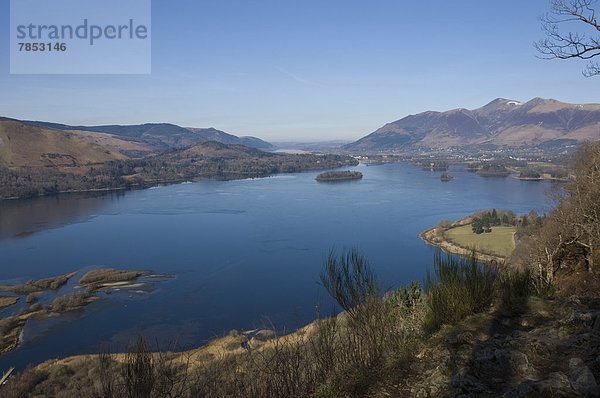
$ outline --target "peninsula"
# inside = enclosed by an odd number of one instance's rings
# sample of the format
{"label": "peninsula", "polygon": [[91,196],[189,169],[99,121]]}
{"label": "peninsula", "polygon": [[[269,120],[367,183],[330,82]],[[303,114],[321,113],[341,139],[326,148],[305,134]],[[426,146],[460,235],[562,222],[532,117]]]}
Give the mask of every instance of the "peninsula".
{"label": "peninsula", "polygon": [[515,234],[517,230],[517,225],[522,221],[510,211],[500,211],[494,210],[479,212],[455,222],[443,221],[435,227],[428,229],[420,234],[420,238],[430,244],[438,247],[447,252],[464,256],[470,256],[475,252],[478,258],[487,262],[503,263],[511,254],[515,247]]}

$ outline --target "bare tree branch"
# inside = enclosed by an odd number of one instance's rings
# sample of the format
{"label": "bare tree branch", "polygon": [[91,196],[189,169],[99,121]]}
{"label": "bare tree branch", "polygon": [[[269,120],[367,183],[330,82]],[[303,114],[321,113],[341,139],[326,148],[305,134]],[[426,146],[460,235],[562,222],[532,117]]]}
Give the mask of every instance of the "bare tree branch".
{"label": "bare tree branch", "polygon": [[[541,18],[542,26],[546,38],[534,44],[543,59],[571,59],[575,58],[587,60],[600,56],[600,25],[597,20],[595,7],[598,0],[551,0],[551,11]],[[600,62],[590,62],[583,73],[586,77],[600,75]],[[577,24],[581,32],[564,31],[560,28],[566,25],[571,26]]]}

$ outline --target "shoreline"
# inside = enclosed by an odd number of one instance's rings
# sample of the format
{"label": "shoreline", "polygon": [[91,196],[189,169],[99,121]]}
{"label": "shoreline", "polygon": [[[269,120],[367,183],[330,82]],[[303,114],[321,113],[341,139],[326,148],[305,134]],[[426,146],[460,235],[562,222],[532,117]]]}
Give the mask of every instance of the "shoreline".
{"label": "shoreline", "polygon": [[0,197],[0,204],[4,201],[12,201],[50,197],[56,197],[62,195],[85,193],[107,193],[121,191],[125,192],[130,191],[143,190],[161,186],[167,186],[180,184],[188,182],[196,182],[208,180],[211,181],[240,181],[254,179],[262,179],[285,174],[296,174],[310,172],[314,172],[322,170],[334,170],[335,168],[331,169],[311,168],[305,170],[289,172],[281,172],[266,174],[246,173],[249,175],[242,175],[244,172],[236,172],[234,176],[218,175],[208,176],[210,175],[202,176],[202,175],[191,178],[165,179],[158,179],[145,181],[141,183],[132,184],[128,186],[113,187],[84,189],[78,190],[67,190],[55,192],[48,194],[41,194],[33,196]]}
{"label": "shoreline", "polygon": [[0,198],[0,202],[5,201],[11,201],[33,199],[47,197],[54,197],[62,195],[85,193],[106,193],[120,191],[129,191],[149,189],[150,188],[163,185],[173,185],[189,181],[189,179],[179,179],[175,180],[159,180],[153,181],[148,184],[136,184],[126,187],[97,188],[77,190],[69,190],[61,191],[50,194],[44,194],[33,196],[23,196]]}
{"label": "shoreline", "polygon": [[[478,252],[480,251],[468,249],[457,245],[443,238],[438,237],[436,233],[439,227],[436,226],[428,229],[418,234],[419,238],[429,245],[437,247],[447,253],[468,257],[474,252],[479,260],[490,263],[504,264],[507,258],[499,256]],[[466,223],[456,225],[466,225]]]}

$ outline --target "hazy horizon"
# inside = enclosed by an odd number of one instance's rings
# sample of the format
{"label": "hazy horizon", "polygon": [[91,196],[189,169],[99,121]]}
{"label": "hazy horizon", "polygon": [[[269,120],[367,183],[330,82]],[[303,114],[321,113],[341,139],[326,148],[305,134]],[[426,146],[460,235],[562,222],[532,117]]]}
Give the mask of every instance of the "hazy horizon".
{"label": "hazy horizon", "polygon": [[[281,145],[292,144],[327,143],[331,142],[350,143],[355,141],[373,132],[384,124],[382,125],[371,131],[365,133],[360,136],[352,138],[346,137],[335,138],[324,136],[318,137],[302,137],[294,139],[293,137],[277,136],[272,139],[259,136],[255,137],[263,139],[273,144]],[[63,124],[71,126],[85,126],[89,127],[93,126],[112,125],[129,125],[129,123],[114,123],[110,124],[102,123],[95,125],[70,124],[54,120],[44,120],[21,118],[15,118],[8,115],[0,115],[0,117],[4,117],[22,120]],[[203,128],[208,129],[213,128],[240,137],[249,136],[251,135],[224,130],[216,126],[189,126],[179,125],[180,127],[189,128]],[[177,125],[179,124],[167,121],[144,121],[136,124],[170,124]],[[525,100],[498,97],[491,101],[478,107],[482,107],[497,99],[513,100],[525,103],[533,99]],[[445,112],[464,107],[456,107],[451,109],[439,110],[428,109],[421,112],[432,111]],[[407,114],[392,120],[383,123],[389,123],[411,115]],[[551,99],[561,101],[555,98]]]}

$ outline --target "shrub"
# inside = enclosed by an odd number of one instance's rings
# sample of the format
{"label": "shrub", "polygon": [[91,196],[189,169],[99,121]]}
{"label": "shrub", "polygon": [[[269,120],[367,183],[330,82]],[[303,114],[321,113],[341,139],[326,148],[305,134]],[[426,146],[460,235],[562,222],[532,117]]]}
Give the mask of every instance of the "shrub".
{"label": "shrub", "polygon": [[31,304],[36,303],[38,299],[37,295],[35,293],[31,293],[26,296],[26,303]]}
{"label": "shrub", "polygon": [[451,228],[453,223],[449,220],[445,219],[441,221],[440,221],[438,225],[438,227],[443,229],[447,229]]}
{"label": "shrub", "polygon": [[84,293],[74,293],[67,295],[58,297],[53,301],[51,305],[52,311],[59,312],[69,311],[71,310],[78,309],[85,305],[87,302],[88,295]]}
{"label": "shrub", "polygon": [[64,275],[57,277],[50,281],[49,288],[53,290],[57,290],[59,289],[69,281],[70,277],[70,275]]}
{"label": "shrub", "polygon": [[534,279],[529,268],[525,268],[524,270],[514,269],[505,269],[500,275],[499,292],[501,303],[501,310],[505,312],[509,313],[515,310],[521,310],[527,299],[535,290]]}
{"label": "shrub", "polygon": [[413,282],[407,287],[402,287],[390,293],[387,299],[389,303],[395,307],[397,307],[399,311],[409,311],[414,308],[421,299],[422,290],[418,282]]}
{"label": "shrub", "polygon": [[67,283],[73,274],[66,274],[58,276],[44,279],[36,280],[29,280],[24,284],[13,286],[11,290],[18,294],[29,295],[34,293],[38,293],[45,290],[58,290]]}
{"label": "shrub", "polygon": [[384,364],[387,354],[396,351],[402,342],[403,335],[398,327],[398,321],[402,315],[401,310],[411,306],[419,300],[420,292],[419,286],[414,284],[411,288],[392,293],[384,300],[374,273],[366,260],[357,250],[353,249],[338,256],[331,252],[321,276],[322,283],[328,292],[346,312],[347,318],[343,325],[339,325],[340,321],[335,319],[318,321],[316,333],[311,341],[313,362],[318,365],[317,373],[322,377],[328,374],[342,384],[333,386],[338,390],[348,388],[347,393],[365,388],[364,383],[350,383],[344,375],[351,374],[358,375],[353,380],[369,380],[373,382],[374,377]]}
{"label": "shrub", "polygon": [[137,398],[150,397],[155,387],[156,381],[155,363],[152,358],[152,354],[148,351],[147,346],[143,337],[139,336],[138,341],[131,347],[129,352],[126,356],[125,364],[122,369],[122,376],[125,383],[125,396],[129,398]]}
{"label": "shrub", "polygon": [[135,279],[146,274],[142,271],[126,271],[118,270],[110,268],[99,269],[90,271],[83,275],[79,282],[81,285],[96,284],[118,282],[130,281]]}
{"label": "shrub", "polygon": [[40,371],[29,367],[20,373],[16,375],[6,383],[7,384],[0,387],[1,396],[5,398],[22,398],[32,396],[31,392],[35,389],[35,387],[47,379],[48,375],[46,372]]}
{"label": "shrub", "polygon": [[13,316],[0,320],[0,337],[1,337],[12,331],[19,323],[19,318]]}
{"label": "shrub", "polygon": [[519,297],[528,297],[533,291],[533,277],[530,269],[518,270],[507,269],[506,271],[501,273],[501,284],[502,288],[501,290],[504,296]]}
{"label": "shrub", "polygon": [[352,249],[343,253],[338,257],[333,249],[329,254],[324,270],[322,271],[320,279],[322,284],[333,299],[352,317],[355,315],[359,307],[367,302],[374,297],[379,296],[381,291],[377,285],[376,278],[368,262],[356,249]]}
{"label": "shrub", "polygon": [[437,253],[434,260],[434,269],[435,275],[427,274],[425,287],[427,296],[426,298],[427,312],[424,324],[424,331],[429,334],[438,330],[442,324],[452,324],[457,322],[469,315],[482,311],[490,305],[493,299],[494,284],[498,272],[497,267],[479,262],[474,254],[468,259]]}

